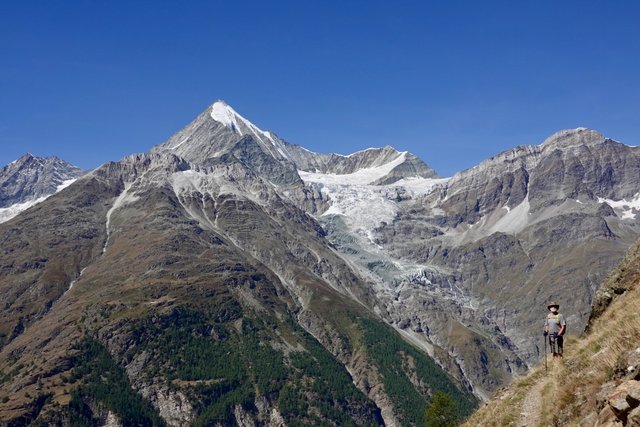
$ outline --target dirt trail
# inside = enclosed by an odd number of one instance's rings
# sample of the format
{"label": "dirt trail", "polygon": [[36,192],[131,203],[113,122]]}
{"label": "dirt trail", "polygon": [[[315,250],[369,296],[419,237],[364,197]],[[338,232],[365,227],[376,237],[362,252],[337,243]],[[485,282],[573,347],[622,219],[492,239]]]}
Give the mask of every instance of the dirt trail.
{"label": "dirt trail", "polygon": [[543,377],[533,385],[523,400],[520,409],[521,416],[517,426],[520,427],[537,427],[540,421],[541,406],[541,395],[542,391],[549,381],[551,377]]}

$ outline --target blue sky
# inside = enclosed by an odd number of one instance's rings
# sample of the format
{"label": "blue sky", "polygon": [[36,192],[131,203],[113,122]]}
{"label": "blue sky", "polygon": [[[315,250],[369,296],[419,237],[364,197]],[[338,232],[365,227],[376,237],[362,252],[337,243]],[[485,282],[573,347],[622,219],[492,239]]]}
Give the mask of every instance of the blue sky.
{"label": "blue sky", "polygon": [[415,153],[445,177],[519,144],[538,144],[557,130],[582,126],[592,128],[629,145],[640,145],[640,2],[622,1],[315,1],[0,1],[0,166],[29,151],[37,155],[56,155],[87,169],[131,153],[144,151],[170,137],[216,99],[223,99],[262,129],[274,131],[286,140],[320,152],[348,153],[369,147],[389,145]]}

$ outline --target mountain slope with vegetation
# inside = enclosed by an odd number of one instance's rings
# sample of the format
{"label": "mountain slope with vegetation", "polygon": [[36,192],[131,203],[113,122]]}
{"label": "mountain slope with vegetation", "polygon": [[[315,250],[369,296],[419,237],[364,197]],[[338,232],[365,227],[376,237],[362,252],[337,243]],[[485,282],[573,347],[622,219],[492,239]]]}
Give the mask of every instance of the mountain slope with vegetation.
{"label": "mountain slope with vegetation", "polygon": [[[362,301],[368,298],[366,287],[324,240],[323,232],[314,219],[277,194],[274,189],[233,158],[203,170],[169,153],[130,156],[117,163],[108,163],[33,208],[0,226],[0,287],[2,298],[0,333],[0,425],[252,425],[423,425],[423,411],[437,390],[452,396],[467,415],[478,402],[466,387],[444,372],[429,356],[404,342],[396,332],[358,301],[344,296],[347,291]],[[394,349],[374,347],[372,341],[394,343]],[[405,404],[405,392],[409,394],[414,405]]]}
{"label": "mountain slope with vegetation", "polygon": [[579,337],[569,339],[565,344],[564,361],[555,364],[549,357],[547,373],[543,363],[527,376],[516,381],[507,388],[500,390],[494,398],[470,417],[464,425],[469,427],[484,426],[640,426],[640,309],[640,241],[628,253],[623,262],[608,276],[594,301],[594,309],[586,333]]}

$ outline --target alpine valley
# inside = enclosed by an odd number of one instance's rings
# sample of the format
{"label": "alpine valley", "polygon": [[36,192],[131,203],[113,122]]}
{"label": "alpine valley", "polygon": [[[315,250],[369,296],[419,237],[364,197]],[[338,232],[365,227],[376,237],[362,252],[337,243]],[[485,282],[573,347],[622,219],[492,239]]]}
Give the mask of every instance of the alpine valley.
{"label": "alpine valley", "polygon": [[461,418],[541,360],[541,323],[548,299],[560,299],[571,333],[580,333],[586,325],[598,286],[640,236],[640,148],[627,146],[585,128],[560,131],[538,146],[519,146],[445,179],[416,156],[389,147],[368,149],[347,156],[315,153],[260,129],[219,100],[161,145],[86,173],[58,159],[39,159],[28,154],[0,171],[0,425],[191,425],[292,426],[311,425],[422,426],[434,393],[444,391],[454,402]]}

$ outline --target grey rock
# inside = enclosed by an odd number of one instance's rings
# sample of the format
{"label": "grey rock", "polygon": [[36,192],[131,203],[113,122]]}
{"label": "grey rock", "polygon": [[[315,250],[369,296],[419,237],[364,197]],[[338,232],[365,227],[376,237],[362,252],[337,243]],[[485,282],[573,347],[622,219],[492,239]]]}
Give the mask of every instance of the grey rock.
{"label": "grey rock", "polygon": [[626,399],[630,406],[633,408],[640,406],[640,381],[631,380],[628,390],[627,394]]}
{"label": "grey rock", "polygon": [[598,415],[596,412],[591,412],[586,416],[582,419],[578,425],[578,427],[592,427],[596,425],[597,425]]}
{"label": "grey rock", "polygon": [[117,415],[110,411],[108,411],[105,422],[102,426],[105,427],[120,427],[123,425],[118,418]]}
{"label": "grey rock", "polygon": [[628,415],[627,418],[627,422],[626,426],[629,427],[640,427],[640,407],[637,407],[631,411]]}
{"label": "grey rock", "polygon": [[239,427],[253,427],[257,425],[255,421],[246,410],[243,409],[241,405],[236,405],[234,408],[234,414],[236,422]]}

